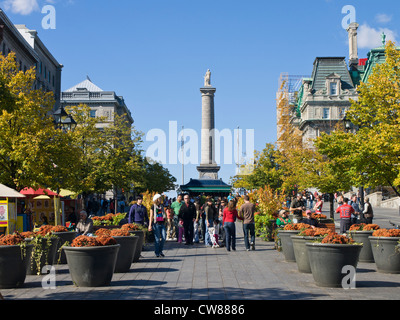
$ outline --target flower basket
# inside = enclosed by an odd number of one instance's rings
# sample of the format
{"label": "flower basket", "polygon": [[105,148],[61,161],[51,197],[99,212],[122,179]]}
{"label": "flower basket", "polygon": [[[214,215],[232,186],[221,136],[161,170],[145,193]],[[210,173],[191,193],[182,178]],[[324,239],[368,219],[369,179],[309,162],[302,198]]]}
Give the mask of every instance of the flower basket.
{"label": "flower basket", "polygon": [[26,242],[33,245],[33,249],[32,254],[30,266],[27,271],[27,275],[40,275],[46,273],[42,273],[43,267],[47,265],[54,265],[56,259],[57,249],[59,239],[57,236],[50,234],[42,235],[37,233],[33,238],[29,238],[25,239]]}
{"label": "flower basket", "polygon": [[306,246],[306,242],[315,241],[333,232],[327,228],[317,228],[309,229],[305,229],[296,235],[292,235],[291,237],[293,245],[294,254],[296,263],[298,267],[298,271],[302,273],[311,273],[311,268],[308,255],[308,251]]}
{"label": "flower basket", "polygon": [[345,276],[342,272],[344,266],[352,266],[356,269],[359,259],[359,255],[362,248],[362,244],[356,244],[350,239],[340,235],[334,234],[330,234],[324,238],[321,242],[306,242],[312,275],[317,286],[324,287],[342,287],[342,281]]}
{"label": "flower basket", "polygon": [[363,247],[360,253],[359,262],[368,263],[374,263],[374,259],[372,251],[371,243],[369,237],[373,235],[374,230],[378,230],[380,226],[373,224],[355,224],[350,227],[349,232],[350,237],[357,243],[363,243]]}
{"label": "flower basket", "polygon": [[56,259],[56,263],[61,264],[65,264],[67,263],[66,259],[65,252],[61,250],[61,247],[67,244],[72,242],[75,238],[77,234],[76,232],[72,231],[68,231],[67,227],[57,226],[52,229],[51,233],[59,238],[59,240],[57,246],[57,253],[59,253],[58,259]]}
{"label": "flower basket", "polygon": [[79,287],[98,287],[110,285],[114,271],[120,245],[116,243],[116,240],[111,237],[104,236],[96,237],[79,236],[72,242],[71,246],[64,246],[63,249],[66,255],[68,265],[73,283]]}
{"label": "flower basket", "polygon": [[291,236],[296,235],[302,230],[305,229],[310,228],[312,227],[308,225],[303,223],[297,223],[293,224],[289,224],[285,226],[283,230],[278,230],[278,237],[280,241],[281,245],[281,248],[285,258],[285,261],[290,262],[296,262],[296,260],[294,252],[293,244]]}
{"label": "flower basket", "polygon": [[121,227],[122,230],[126,230],[132,234],[133,235],[139,237],[139,238],[136,245],[135,253],[133,258],[133,262],[138,262],[143,249],[143,247],[145,240],[145,231],[144,231],[142,226],[132,223],[128,224],[126,224]]}
{"label": "flower basket", "polygon": [[374,259],[378,272],[382,273],[399,274],[400,272],[400,252],[399,248],[400,234],[400,230],[396,229],[380,229],[375,231],[369,238]]}
{"label": "flower basket", "polygon": [[137,244],[139,240],[139,237],[132,234],[128,231],[119,229],[114,229],[111,235],[116,241],[120,246],[118,254],[115,268],[114,273],[124,273],[128,272],[130,268],[137,249]]}
{"label": "flower basket", "polygon": [[0,289],[9,289],[22,287],[26,278],[27,270],[30,265],[31,254],[33,249],[33,245],[28,245],[20,235],[16,234],[2,237],[0,240]]}

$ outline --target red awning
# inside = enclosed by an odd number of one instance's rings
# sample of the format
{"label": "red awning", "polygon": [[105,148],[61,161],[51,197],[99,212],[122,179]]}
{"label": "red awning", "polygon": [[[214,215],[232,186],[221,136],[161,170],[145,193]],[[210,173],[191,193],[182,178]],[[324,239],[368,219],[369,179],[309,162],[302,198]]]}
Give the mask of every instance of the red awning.
{"label": "red awning", "polygon": [[53,196],[57,196],[57,193],[54,192],[50,190],[46,189],[44,189],[40,188],[36,190],[32,188],[26,188],[20,191],[20,193],[24,195],[30,195],[35,196],[44,195]]}

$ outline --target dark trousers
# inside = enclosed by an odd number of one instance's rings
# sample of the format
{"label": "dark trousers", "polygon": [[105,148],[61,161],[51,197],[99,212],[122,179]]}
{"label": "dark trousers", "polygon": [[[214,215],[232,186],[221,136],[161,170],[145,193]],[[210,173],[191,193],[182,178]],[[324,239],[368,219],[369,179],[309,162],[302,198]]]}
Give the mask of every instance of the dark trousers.
{"label": "dark trousers", "polygon": [[224,226],[226,237],[225,245],[227,250],[230,251],[231,247],[232,247],[233,250],[236,250],[236,230],[235,223],[231,222],[226,222],[225,221]]}
{"label": "dark trousers", "polygon": [[342,233],[342,234],[347,232],[351,226],[352,222],[351,223],[351,219],[340,219],[340,233]]}
{"label": "dark trousers", "polygon": [[194,227],[193,220],[184,220],[183,223],[184,228],[185,240],[186,244],[193,244],[194,231]]}
{"label": "dark trousers", "polygon": [[[251,241],[251,243],[255,243],[255,225],[253,224],[243,224],[243,229],[245,245],[246,249],[250,249],[250,243]],[[249,243],[249,235],[250,233],[250,241]]]}

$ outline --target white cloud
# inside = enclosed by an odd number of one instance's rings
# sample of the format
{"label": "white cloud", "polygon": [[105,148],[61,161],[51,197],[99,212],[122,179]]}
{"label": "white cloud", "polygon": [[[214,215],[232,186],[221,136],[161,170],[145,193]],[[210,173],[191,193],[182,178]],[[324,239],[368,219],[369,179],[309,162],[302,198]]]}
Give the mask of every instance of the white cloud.
{"label": "white cloud", "polygon": [[6,10],[11,10],[12,12],[17,14],[28,15],[34,11],[39,9],[39,6],[37,0],[5,0],[3,4]]}
{"label": "white cloud", "polygon": [[376,21],[380,23],[388,23],[392,20],[392,16],[390,14],[390,16],[386,14],[377,14],[375,18]]}
{"label": "white cloud", "polygon": [[386,36],[386,41],[391,41],[396,42],[396,38],[397,34],[396,32],[387,28],[382,28],[376,29],[369,26],[369,25],[365,23],[359,27],[358,32],[358,47],[363,48],[370,49],[382,46],[382,32],[384,32]]}

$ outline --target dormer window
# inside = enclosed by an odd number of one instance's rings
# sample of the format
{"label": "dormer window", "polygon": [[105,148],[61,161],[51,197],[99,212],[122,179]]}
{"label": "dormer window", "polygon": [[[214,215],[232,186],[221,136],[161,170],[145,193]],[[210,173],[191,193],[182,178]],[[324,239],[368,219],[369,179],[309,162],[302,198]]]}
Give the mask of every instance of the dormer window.
{"label": "dormer window", "polygon": [[338,93],[337,87],[337,83],[335,82],[331,82],[330,85],[329,91],[330,95],[337,95]]}
{"label": "dormer window", "polygon": [[330,96],[335,96],[340,94],[341,82],[341,76],[335,73],[332,73],[326,77],[326,90]]}

